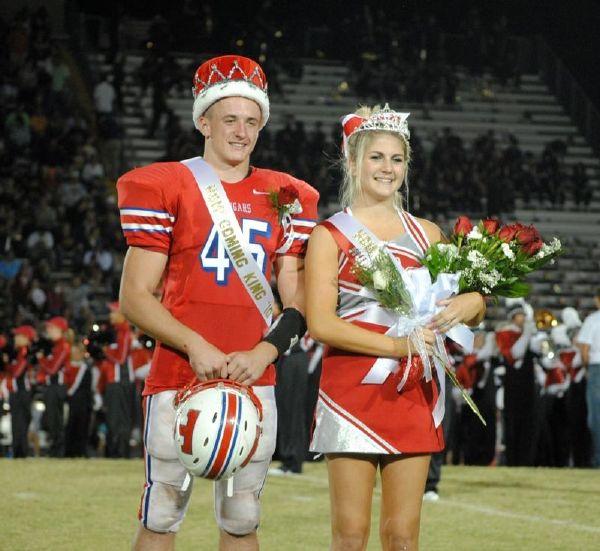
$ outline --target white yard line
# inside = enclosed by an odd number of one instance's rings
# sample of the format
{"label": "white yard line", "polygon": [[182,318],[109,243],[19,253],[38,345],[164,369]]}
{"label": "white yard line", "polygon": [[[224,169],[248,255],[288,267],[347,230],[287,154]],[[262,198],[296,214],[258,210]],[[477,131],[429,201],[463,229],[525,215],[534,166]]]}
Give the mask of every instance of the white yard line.
{"label": "white yard line", "polygon": [[[442,497],[439,501],[430,504],[435,507],[440,505],[460,508],[488,515],[513,519],[528,522],[545,524],[563,527],[591,533],[600,534],[600,526],[595,526],[576,523],[568,520],[556,519],[551,519],[543,516],[518,513],[506,511],[474,503],[467,503]],[[323,479],[302,475],[294,477],[280,477],[276,480],[289,481],[295,483],[310,483],[326,489],[327,483]],[[379,496],[381,492],[379,488],[375,488],[375,494]]]}
{"label": "white yard line", "polygon": [[433,505],[444,505],[453,507],[457,507],[489,515],[502,517],[531,522],[554,525],[592,533],[600,533],[600,527],[576,523],[568,520],[551,519],[537,515],[530,515],[505,511],[477,504],[452,500],[445,498],[442,498]]}

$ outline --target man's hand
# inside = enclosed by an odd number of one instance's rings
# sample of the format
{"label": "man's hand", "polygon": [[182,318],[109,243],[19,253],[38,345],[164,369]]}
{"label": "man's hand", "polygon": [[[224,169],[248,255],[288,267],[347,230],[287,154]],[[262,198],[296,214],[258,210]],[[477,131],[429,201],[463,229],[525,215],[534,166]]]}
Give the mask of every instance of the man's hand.
{"label": "man's hand", "polygon": [[277,357],[277,351],[275,347],[269,343],[265,342],[259,342],[252,350],[244,351],[237,351],[232,353],[227,356],[228,366],[227,365],[228,378],[245,385],[250,386],[261,377],[267,366],[275,361]]}
{"label": "man's hand", "polygon": [[228,373],[227,368],[227,356],[217,348],[198,335],[197,337],[186,343],[184,347],[188,355],[190,365],[200,381],[204,381],[219,378],[226,378]]}

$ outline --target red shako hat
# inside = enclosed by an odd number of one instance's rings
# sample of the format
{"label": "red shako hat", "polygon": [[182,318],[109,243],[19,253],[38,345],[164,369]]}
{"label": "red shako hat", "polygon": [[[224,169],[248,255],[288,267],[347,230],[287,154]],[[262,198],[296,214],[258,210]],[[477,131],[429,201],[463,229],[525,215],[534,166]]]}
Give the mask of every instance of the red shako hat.
{"label": "red shako hat", "polygon": [[37,337],[37,333],[34,327],[30,325],[22,325],[13,329],[13,335],[20,335],[24,336],[29,339],[32,343]]}
{"label": "red shako hat", "polygon": [[64,317],[58,316],[54,316],[56,317],[51,318],[45,322],[47,326],[48,325],[52,325],[58,328],[63,332],[67,331],[68,327],[68,322]]}
{"label": "red shako hat", "polygon": [[262,114],[261,128],[265,126],[269,117],[269,101],[267,91],[267,80],[264,72],[258,63],[251,59],[237,55],[225,55],[210,59],[199,66],[194,76],[192,93],[194,97],[193,112],[193,119],[195,127],[199,129],[198,120],[211,105],[226,97],[244,97],[255,101],[260,107]]}

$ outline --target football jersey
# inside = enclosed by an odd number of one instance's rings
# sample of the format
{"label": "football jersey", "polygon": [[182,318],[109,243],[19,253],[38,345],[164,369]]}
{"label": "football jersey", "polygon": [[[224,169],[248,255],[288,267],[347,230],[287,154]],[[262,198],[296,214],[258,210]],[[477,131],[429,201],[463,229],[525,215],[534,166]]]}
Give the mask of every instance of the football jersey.
{"label": "football jersey", "polygon": [[[147,249],[169,255],[164,277],[162,303],[173,316],[225,353],[252,349],[261,339],[266,329],[264,320],[237,274],[203,199],[194,176],[181,162],[157,163],[130,171],[120,178],[117,185],[122,228],[128,245]],[[279,254],[304,256],[308,237],[316,223],[318,192],[304,182],[283,173],[251,167],[247,177],[236,183],[222,183],[251,253],[267,279],[271,280],[273,263]],[[144,393],[149,394],[184,386],[195,377],[185,354],[161,343],[157,343]],[[292,216],[292,225],[285,230],[280,223],[278,210],[271,203],[269,194],[287,186],[294,186],[303,211]],[[271,364],[256,385],[274,384],[275,374]],[[287,251],[277,251],[286,244]]]}

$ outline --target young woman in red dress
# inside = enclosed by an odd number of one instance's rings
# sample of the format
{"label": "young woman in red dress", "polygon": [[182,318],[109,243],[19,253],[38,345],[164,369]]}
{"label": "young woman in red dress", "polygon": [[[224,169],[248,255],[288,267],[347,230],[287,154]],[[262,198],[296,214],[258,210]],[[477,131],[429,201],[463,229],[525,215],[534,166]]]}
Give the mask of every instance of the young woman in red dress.
{"label": "young woman in red dress", "polygon": [[[306,265],[307,320],[311,336],[326,345],[311,450],[326,454],[329,477],[332,523],[332,550],[362,550],[366,548],[370,530],[372,496],[377,469],[381,470],[382,494],[379,532],[383,550],[417,549],[422,498],[431,454],[444,448],[441,425],[436,427],[432,414],[438,395],[439,383],[435,377],[428,382],[413,367],[401,392],[397,389],[405,369],[410,344],[408,338],[384,335],[388,328],[378,317],[364,314],[378,308],[358,281],[352,270],[356,243],[351,241],[348,227],[362,228],[373,237],[408,270],[421,266],[419,260],[429,245],[441,239],[440,229],[432,222],[414,217],[403,209],[401,190],[406,184],[410,155],[409,133],[406,121],[407,115],[386,108],[363,109],[343,119],[345,176],[341,194],[346,226],[336,214],[314,229],[309,242]],[[427,352],[431,354],[437,331],[445,332],[458,323],[478,324],[485,310],[485,304],[480,294],[466,293],[438,302],[444,307],[422,330]],[[363,380],[379,357],[398,359],[400,367],[380,384],[365,384]]]}

